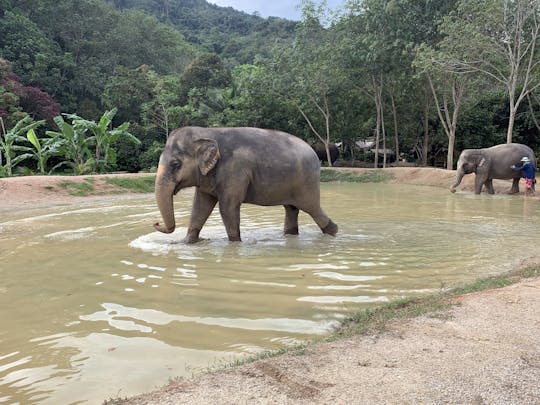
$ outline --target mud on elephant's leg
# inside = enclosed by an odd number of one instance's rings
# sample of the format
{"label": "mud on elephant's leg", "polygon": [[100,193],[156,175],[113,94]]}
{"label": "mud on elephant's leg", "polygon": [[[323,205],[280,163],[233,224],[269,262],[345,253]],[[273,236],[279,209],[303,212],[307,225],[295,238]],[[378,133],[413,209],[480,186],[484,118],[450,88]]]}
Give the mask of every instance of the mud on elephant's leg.
{"label": "mud on elephant's leg", "polygon": [[186,243],[195,243],[199,241],[199,234],[203,226],[213,210],[217,202],[216,198],[198,190],[195,192],[189,227],[184,241]]}
{"label": "mud on elephant's leg", "polygon": [[299,209],[292,205],[284,205],[286,215],[285,216],[284,233],[291,235],[297,235],[299,232],[298,225],[298,221]]}

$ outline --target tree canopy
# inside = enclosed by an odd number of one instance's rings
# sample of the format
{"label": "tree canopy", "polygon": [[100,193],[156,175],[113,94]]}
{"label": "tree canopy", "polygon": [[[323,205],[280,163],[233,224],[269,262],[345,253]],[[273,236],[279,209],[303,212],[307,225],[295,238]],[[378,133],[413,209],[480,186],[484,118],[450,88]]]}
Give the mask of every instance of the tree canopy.
{"label": "tree canopy", "polygon": [[[3,140],[24,119],[25,125],[42,121],[29,138],[19,134],[8,142],[19,142],[22,149],[9,147],[11,160],[44,171],[44,159],[16,159],[35,144],[45,145],[46,131],[59,133],[58,122],[69,132],[67,117],[77,117],[78,122],[98,122],[107,115],[109,131],[129,123],[129,134],[95,150],[97,137],[88,129],[79,138],[85,152],[75,165],[80,171],[91,158],[107,163],[90,165],[96,170],[117,169],[130,171],[153,168],[170,130],[182,125],[267,127],[291,132],[311,143],[343,142],[341,164],[386,165],[398,159],[420,164],[452,168],[462,148],[485,147],[504,142],[522,142],[540,151],[540,43],[540,0],[347,0],[337,14],[327,9],[324,1],[302,0],[303,16],[300,22],[259,16],[217,6],[202,0],[22,0],[2,0],[0,11],[0,114],[5,128]],[[46,160],[54,166],[66,160],[67,156],[52,155]]]}

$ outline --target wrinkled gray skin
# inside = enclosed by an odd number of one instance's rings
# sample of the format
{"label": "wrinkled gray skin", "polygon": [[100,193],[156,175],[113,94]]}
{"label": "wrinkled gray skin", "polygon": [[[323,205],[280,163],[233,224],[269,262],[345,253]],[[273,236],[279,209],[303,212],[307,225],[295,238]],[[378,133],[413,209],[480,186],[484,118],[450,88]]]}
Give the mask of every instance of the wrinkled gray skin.
{"label": "wrinkled gray skin", "polygon": [[510,193],[519,193],[519,181],[521,177],[521,172],[512,170],[511,165],[521,166],[521,158],[527,156],[536,167],[536,159],[532,149],[525,145],[514,143],[497,145],[489,148],[479,149],[467,149],[462,151],[457,164],[456,182],[452,185],[450,190],[454,193],[461,182],[464,175],[472,173],[476,173],[474,189],[475,194],[480,194],[484,185],[489,194],[494,194],[492,179],[513,179],[513,181]]}
{"label": "wrinkled gray skin", "polygon": [[323,211],[320,206],[320,164],[317,156],[310,146],[298,138],[283,132],[253,128],[215,128],[186,127],[174,130],[170,135],[160,159],[156,181],[156,199],[164,224],[154,223],[155,230],[169,234],[175,230],[175,221],[173,209],[173,196],[180,190],[187,187],[196,187],[189,227],[184,242],[193,243],[199,241],[199,233],[217,203],[230,241],[240,241],[240,207],[242,203],[250,203],[264,206],[283,205],[285,209],[285,234],[298,234],[298,215],[300,209],[309,214],[325,234],[336,235],[338,228]]}

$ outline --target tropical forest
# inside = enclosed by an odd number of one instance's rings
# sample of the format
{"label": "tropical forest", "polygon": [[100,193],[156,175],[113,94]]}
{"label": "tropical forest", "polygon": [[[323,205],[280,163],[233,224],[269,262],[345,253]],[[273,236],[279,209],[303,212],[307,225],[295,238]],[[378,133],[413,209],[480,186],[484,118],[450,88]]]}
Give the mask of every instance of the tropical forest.
{"label": "tropical forest", "polygon": [[540,152],[540,0],[346,0],[339,10],[329,10],[324,1],[302,0],[302,21],[260,16],[214,5],[202,0],[0,0],[0,177],[35,174],[81,174],[120,171],[154,171],[169,132],[181,126],[227,127],[242,126],[276,129],[294,134],[311,144],[339,144],[341,154],[335,165],[372,167],[405,164],[453,169],[461,150],[511,142],[523,143]]}

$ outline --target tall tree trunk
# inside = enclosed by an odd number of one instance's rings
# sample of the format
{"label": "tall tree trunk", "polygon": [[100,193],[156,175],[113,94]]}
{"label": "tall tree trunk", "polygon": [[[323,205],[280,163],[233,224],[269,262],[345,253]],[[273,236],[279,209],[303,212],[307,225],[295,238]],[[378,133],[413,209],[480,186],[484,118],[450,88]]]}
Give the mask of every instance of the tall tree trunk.
{"label": "tall tree trunk", "polygon": [[398,161],[399,157],[399,144],[398,125],[397,114],[397,110],[394,97],[393,92],[390,92],[390,95],[392,110],[394,128],[395,144],[395,153],[396,161]]}
{"label": "tall tree trunk", "polygon": [[383,106],[382,97],[381,98],[381,103],[380,101],[381,111],[381,127],[383,146],[383,168],[386,168],[387,157],[386,144],[386,134],[385,127],[384,110]]}
{"label": "tall tree trunk", "polygon": [[422,163],[421,161],[422,166],[427,166],[428,151],[429,145],[429,121],[430,99],[427,88],[425,88],[424,106],[423,117],[423,125],[424,133],[423,131],[422,154]]}
{"label": "tall tree trunk", "polygon": [[383,104],[382,91],[383,93],[383,78],[381,74],[378,80],[373,74],[372,78],[373,96],[376,108],[376,130],[375,149],[374,164],[374,168],[378,168],[379,150],[379,145],[383,131]]}
{"label": "tall tree trunk", "polygon": [[[467,77],[458,79],[454,76],[451,81],[452,99],[452,105],[449,104],[445,89],[446,85],[446,81],[445,79],[441,85],[442,89],[442,106],[439,100],[436,89],[430,76],[427,77],[436,106],[436,110],[441,124],[448,139],[448,143],[447,162],[446,166],[448,170],[453,170],[453,158],[457,125],[458,117],[461,104],[465,92],[465,88]],[[453,108],[452,115],[449,111]]]}
{"label": "tall tree trunk", "polygon": [[323,98],[324,105],[320,107],[320,105],[316,100],[312,99],[312,101],[323,116],[325,123],[325,136],[322,136],[316,129],[307,115],[302,109],[301,107],[297,106],[298,109],[312,131],[320,141],[324,144],[328,163],[331,168],[332,166],[331,157],[329,149],[330,139],[330,115],[327,96],[325,95]]}
{"label": "tall tree trunk", "polygon": [[510,106],[509,116],[509,120],[507,132],[507,143],[512,143],[513,135],[513,130],[515,119],[516,111],[516,107],[513,99],[510,99],[509,108]]}

